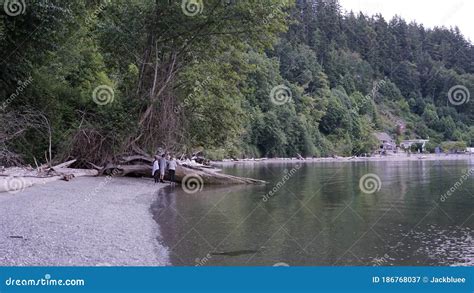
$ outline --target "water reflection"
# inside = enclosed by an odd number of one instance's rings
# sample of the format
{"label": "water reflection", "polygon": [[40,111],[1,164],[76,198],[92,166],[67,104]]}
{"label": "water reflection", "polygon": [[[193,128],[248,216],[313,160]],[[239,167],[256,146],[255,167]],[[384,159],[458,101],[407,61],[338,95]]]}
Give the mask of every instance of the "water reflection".
{"label": "water reflection", "polygon": [[[282,185],[277,185],[295,164],[291,163],[242,166],[237,165],[224,169],[226,173],[257,178],[269,181],[267,186],[204,187],[203,192],[191,195],[184,193],[179,187],[160,190],[152,209],[163,235],[162,242],[172,250],[172,262],[176,265],[196,265],[196,259],[206,259],[205,265],[271,265],[282,262],[292,265],[472,265],[473,257],[472,230],[474,226],[473,208],[474,204],[472,179],[464,183],[448,201],[440,202],[439,197],[454,184],[467,168],[472,168],[472,161],[421,162],[367,162],[303,164],[294,175]],[[359,178],[368,173],[373,173],[380,177],[382,185],[380,191],[373,194],[364,194],[359,188]],[[265,202],[261,199],[279,186],[276,192]],[[250,253],[225,253],[245,250]]]}

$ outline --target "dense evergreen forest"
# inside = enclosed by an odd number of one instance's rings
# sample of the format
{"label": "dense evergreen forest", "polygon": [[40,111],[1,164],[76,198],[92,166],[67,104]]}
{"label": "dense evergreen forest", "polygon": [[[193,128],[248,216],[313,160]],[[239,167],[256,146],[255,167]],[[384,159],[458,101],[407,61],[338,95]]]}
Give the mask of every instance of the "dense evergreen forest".
{"label": "dense evergreen forest", "polygon": [[74,158],[99,164],[127,151],[139,149],[151,154],[162,148],[181,154],[202,149],[212,158],[237,157],[309,156],[358,155],[377,149],[376,132],[387,132],[398,140],[413,138],[430,138],[430,149],[444,141],[457,141],[474,146],[474,106],[469,94],[474,92],[474,47],[457,28],[426,28],[416,23],[408,23],[402,18],[385,19],[380,15],[373,16],[343,12],[337,0],[237,0],[172,0],[60,1],[56,0],[18,1],[3,0],[0,18],[0,47],[2,59],[0,69],[0,166]]}

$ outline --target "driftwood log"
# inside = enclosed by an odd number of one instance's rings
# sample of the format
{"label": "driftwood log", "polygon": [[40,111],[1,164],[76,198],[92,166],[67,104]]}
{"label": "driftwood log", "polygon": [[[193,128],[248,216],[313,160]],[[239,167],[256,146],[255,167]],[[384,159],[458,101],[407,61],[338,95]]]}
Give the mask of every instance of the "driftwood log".
{"label": "driftwood log", "polygon": [[[22,190],[33,185],[45,184],[52,181],[61,180],[69,181],[76,177],[105,175],[116,176],[152,177],[152,170],[153,158],[141,153],[137,154],[120,156],[117,160],[117,164],[109,163],[103,167],[90,163],[91,169],[78,169],[70,168],[77,160],[72,160],[50,167],[47,165],[42,165],[36,168],[26,167],[14,167],[0,170],[0,192],[6,191],[13,192],[18,190]],[[224,185],[247,184],[265,184],[265,181],[250,178],[240,177],[220,173],[218,169],[214,169],[200,164],[195,164],[188,166],[178,160],[178,165],[176,171],[176,181],[188,184],[209,184]],[[164,179],[169,179],[166,175]]]}
{"label": "driftwood log", "polygon": [[69,181],[76,177],[91,176],[97,176],[99,172],[97,170],[85,169],[78,169],[68,168],[77,160],[71,160],[52,167],[45,165],[39,166],[38,168],[24,167],[15,167],[3,169],[0,170],[0,192],[13,192],[13,193],[21,191],[28,187],[35,185],[40,185],[59,180]]}
{"label": "driftwood log", "polygon": [[[265,184],[266,181],[249,178],[241,177],[220,173],[220,170],[198,165],[194,166],[188,166],[179,161],[176,171],[176,181],[181,182],[187,178],[196,178],[204,184]],[[99,169],[99,175],[125,176],[146,177],[152,177],[152,170],[153,158],[147,156],[141,155],[133,155],[121,156],[118,160],[119,164],[108,163],[103,169],[91,164],[94,168]]]}

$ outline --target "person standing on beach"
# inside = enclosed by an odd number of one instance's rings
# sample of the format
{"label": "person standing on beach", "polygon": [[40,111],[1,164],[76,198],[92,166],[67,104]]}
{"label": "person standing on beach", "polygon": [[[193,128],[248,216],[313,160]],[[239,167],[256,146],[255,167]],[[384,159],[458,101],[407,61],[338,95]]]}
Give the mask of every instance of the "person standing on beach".
{"label": "person standing on beach", "polygon": [[159,182],[159,156],[155,156],[155,160],[153,162],[152,175],[154,179],[154,182],[157,183]]}
{"label": "person standing on beach", "polygon": [[175,157],[173,156],[171,156],[171,158],[168,164],[168,169],[170,180],[170,184],[174,185],[175,183],[175,173],[177,165],[177,162]]}
{"label": "person standing on beach", "polygon": [[167,161],[165,157],[167,155],[163,154],[162,153],[162,157],[159,160],[159,164],[160,178],[160,182],[163,183],[164,183],[164,179],[165,171],[167,163]]}

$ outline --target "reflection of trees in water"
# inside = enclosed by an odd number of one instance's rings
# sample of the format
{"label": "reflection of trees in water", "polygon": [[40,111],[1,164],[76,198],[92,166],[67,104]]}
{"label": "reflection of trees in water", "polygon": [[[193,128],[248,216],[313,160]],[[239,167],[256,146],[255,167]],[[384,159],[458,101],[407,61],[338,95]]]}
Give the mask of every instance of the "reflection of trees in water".
{"label": "reflection of trees in water", "polygon": [[[152,211],[158,219],[167,246],[171,247],[184,237],[185,239],[176,251],[187,264],[194,265],[195,258],[201,258],[216,249],[220,251],[249,250],[260,250],[253,256],[224,257],[214,256],[209,265],[230,264],[243,264],[251,257],[249,264],[270,264],[282,261],[291,264],[320,264],[329,265],[338,260],[338,264],[360,264],[350,251],[339,259],[359,237],[363,236],[357,244],[355,254],[368,264],[372,264],[374,257],[383,257],[389,263],[413,264],[426,258],[420,251],[418,257],[399,259],[408,255],[412,255],[419,247],[415,245],[401,245],[392,253],[390,248],[403,238],[403,243],[410,244],[410,237],[404,238],[402,233],[408,233],[422,218],[424,223],[437,223],[446,230],[448,225],[446,216],[436,209],[430,212],[429,217],[424,218],[433,206],[433,201],[441,190],[448,187],[459,172],[459,168],[448,170],[434,162],[379,162],[306,164],[272,196],[264,203],[261,198],[270,191],[284,174],[285,169],[291,170],[291,164],[259,170],[254,165],[244,176],[262,178],[254,174],[264,174],[270,183],[264,186],[231,186],[217,187],[205,186],[202,192],[192,195],[184,193],[180,187],[160,189]],[[359,187],[359,178],[368,173],[378,174],[382,182],[381,190],[372,194],[363,194]],[[466,212],[472,213],[469,209],[459,209],[459,200],[442,206],[459,224],[465,220]],[[449,240],[449,233],[439,241],[430,238],[427,232],[424,237],[427,244],[438,243],[449,253],[453,246],[443,243]],[[370,233],[362,236],[375,222],[377,235]],[[441,254],[436,254],[432,261],[447,258]],[[202,240],[201,235],[213,245],[220,247],[211,247]],[[464,253],[473,253],[464,246]],[[196,226],[196,232],[190,230]],[[456,206],[458,211],[452,211]]]}
{"label": "reflection of trees in water", "polygon": [[[209,244],[218,242],[234,230],[255,206],[254,202],[238,198],[243,194],[251,193],[245,189],[253,188],[249,185],[234,185],[232,186],[204,186],[203,191],[193,194],[188,194],[179,186],[162,188],[156,193],[156,198],[151,207],[151,211],[155,220],[158,224],[162,233],[162,240],[165,245],[171,249],[172,263],[177,264],[195,265],[196,258],[201,258],[219,247],[213,247]],[[247,248],[251,240],[245,237],[229,237],[235,246]],[[245,229],[249,223],[245,223],[240,229]],[[255,226],[251,227],[255,232]]]}

